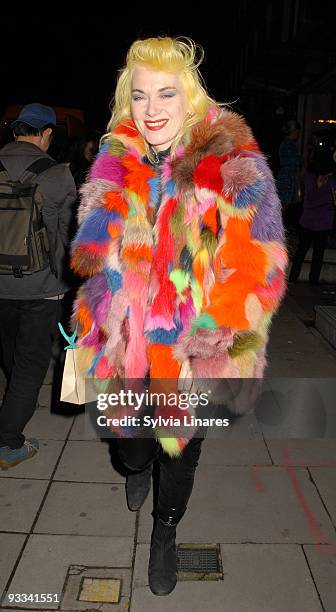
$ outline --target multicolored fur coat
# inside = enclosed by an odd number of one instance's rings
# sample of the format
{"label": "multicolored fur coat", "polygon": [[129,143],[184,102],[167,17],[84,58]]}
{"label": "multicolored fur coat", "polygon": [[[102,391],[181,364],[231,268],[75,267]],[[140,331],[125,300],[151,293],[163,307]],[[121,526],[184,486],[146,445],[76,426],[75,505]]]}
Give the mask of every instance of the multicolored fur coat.
{"label": "multicolored fur coat", "polygon": [[[269,167],[244,119],[235,113],[212,108],[206,119],[193,128],[189,144],[178,148],[175,155],[165,158],[160,171],[148,163],[143,139],[130,119],[117,127],[101,150],[81,191],[81,202],[78,214],[79,227],[72,249],[72,268],[79,275],[87,278],[78,295],[74,310],[74,322],[78,323],[80,353],[83,371],[97,378],[110,378],[121,369],[127,379],[145,377],[148,371],[152,379],[177,378],[183,361],[189,358],[193,376],[205,378],[262,378],[266,362],[266,348],[271,320],[285,291],[285,272],[287,260],[280,204]],[[167,442],[162,438],[161,445],[172,455],[180,453],[186,442],[182,439]]]}

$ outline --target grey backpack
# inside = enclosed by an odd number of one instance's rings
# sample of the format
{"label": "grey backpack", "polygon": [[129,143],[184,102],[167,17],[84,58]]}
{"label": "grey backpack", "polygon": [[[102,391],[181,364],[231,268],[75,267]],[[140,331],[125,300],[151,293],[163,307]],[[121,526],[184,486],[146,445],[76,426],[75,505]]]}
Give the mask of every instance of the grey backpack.
{"label": "grey backpack", "polygon": [[36,177],[57,163],[53,160],[44,157],[35,162],[26,169],[22,177],[28,176],[24,179],[12,181],[0,160],[0,275],[11,274],[18,278],[43,270],[50,265],[49,256],[49,245],[47,231],[44,225],[42,215],[43,198],[36,182]]}

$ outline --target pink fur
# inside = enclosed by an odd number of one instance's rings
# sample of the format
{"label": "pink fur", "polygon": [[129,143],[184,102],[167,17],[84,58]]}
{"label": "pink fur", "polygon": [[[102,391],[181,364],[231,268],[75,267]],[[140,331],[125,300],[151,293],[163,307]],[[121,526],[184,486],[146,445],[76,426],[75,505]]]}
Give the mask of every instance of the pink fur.
{"label": "pink fur", "polygon": [[99,344],[99,328],[94,325],[91,330],[91,332],[84,337],[81,342],[82,347],[83,346],[93,346],[97,348],[98,350]]}
{"label": "pink fur", "polygon": [[80,189],[80,204],[77,215],[78,223],[81,224],[87,215],[94,209],[103,206],[103,197],[106,192],[113,191],[116,189],[116,184],[109,180],[99,179],[93,182],[86,182]]}
{"label": "pink fur", "polygon": [[149,311],[145,318],[145,330],[148,332],[153,330],[159,328],[169,331],[175,327],[174,321],[171,317],[170,321],[167,317],[160,315],[152,315]]}
{"label": "pink fur", "polygon": [[118,186],[123,187],[124,185],[124,178],[127,172],[123,166],[119,157],[115,156],[111,156],[107,150],[99,156],[92,165],[91,170],[89,176],[89,180],[104,179],[108,180],[112,175],[114,181]]}
{"label": "pink fur", "polygon": [[112,295],[110,290],[108,290],[102,295],[101,300],[96,309],[96,322],[99,326],[100,325],[104,324],[107,318],[111,301]]}
{"label": "pink fur", "polygon": [[95,369],[95,375],[97,378],[104,379],[108,378],[113,375],[114,369],[114,368],[109,365],[106,357],[102,356],[99,360],[97,365]]}
{"label": "pink fur", "polygon": [[275,260],[281,270],[285,270],[288,264],[288,256],[286,250],[275,243],[272,243],[272,252],[274,255]]}
{"label": "pink fur", "polygon": [[198,213],[198,204],[196,200],[192,197],[189,197],[186,202],[186,209],[185,213],[184,222],[185,224],[189,224],[195,217],[195,215],[196,209]]}
{"label": "pink fur", "polygon": [[143,305],[139,302],[135,300],[131,302],[129,310],[129,323],[130,327],[129,334],[130,338],[126,349],[125,360],[125,378],[141,378],[146,376],[148,368],[146,336],[143,333],[143,318],[144,320]]}
{"label": "pink fur", "polygon": [[217,194],[205,188],[200,188],[196,187],[195,190],[195,194],[198,201],[198,210],[200,214],[204,214],[212,205],[216,204]]}
{"label": "pink fur", "polygon": [[185,303],[181,302],[179,306],[180,319],[182,324],[185,331],[189,331],[190,327],[190,322],[192,318],[196,316],[196,312],[191,295],[190,293]]}
{"label": "pink fur", "polygon": [[217,356],[205,359],[199,358],[192,358],[191,366],[193,374],[195,378],[221,378],[222,375],[223,365],[227,362],[228,358],[227,354],[223,355],[220,355],[220,357]]}
{"label": "pink fur", "polygon": [[278,301],[283,294],[285,290],[285,280],[282,271],[279,271],[277,275],[273,278],[270,284],[266,287],[258,286],[258,290],[256,292],[257,296],[269,299],[272,301]]}
{"label": "pink fur", "polygon": [[257,169],[255,161],[251,158],[235,157],[236,158],[226,161],[221,167],[221,174],[224,181],[224,190],[225,195],[232,195],[239,192],[256,181],[263,178],[261,174]]}
{"label": "pink fur", "polygon": [[176,357],[182,361],[190,357],[195,357],[205,359],[210,359],[215,356],[220,359],[227,354],[227,349],[233,345],[233,332],[228,328],[220,328],[213,330],[199,329],[191,335],[185,333],[179,337],[174,353]]}
{"label": "pink fur", "polygon": [[148,286],[145,280],[144,276],[133,270],[127,270],[127,268],[124,272],[124,280],[123,285],[124,289],[127,293],[130,299],[138,299],[141,301],[145,301],[147,297]]}
{"label": "pink fur", "polygon": [[163,182],[166,183],[172,178],[172,169],[170,161],[167,158],[162,165],[161,175],[162,177]]}

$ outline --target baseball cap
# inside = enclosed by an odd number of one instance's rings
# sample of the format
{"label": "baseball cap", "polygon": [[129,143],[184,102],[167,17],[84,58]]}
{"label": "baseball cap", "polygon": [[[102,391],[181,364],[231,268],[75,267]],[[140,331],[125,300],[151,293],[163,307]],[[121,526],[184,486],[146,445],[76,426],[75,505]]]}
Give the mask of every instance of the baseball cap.
{"label": "baseball cap", "polygon": [[34,128],[39,129],[43,128],[46,124],[51,124],[56,126],[56,115],[54,111],[51,107],[47,106],[37,103],[33,103],[27,105],[23,107],[17,119],[11,123],[11,127],[15,127],[18,122],[23,122]]}

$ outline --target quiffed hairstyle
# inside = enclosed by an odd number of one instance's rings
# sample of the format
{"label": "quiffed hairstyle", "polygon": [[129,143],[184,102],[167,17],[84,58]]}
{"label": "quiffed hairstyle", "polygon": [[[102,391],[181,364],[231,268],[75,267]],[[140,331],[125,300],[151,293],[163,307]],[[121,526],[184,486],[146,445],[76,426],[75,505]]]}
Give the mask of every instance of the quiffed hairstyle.
{"label": "quiffed hairstyle", "polygon": [[[180,133],[176,138],[172,146],[174,150],[181,139],[188,134],[191,127],[203,119],[206,115],[210,106],[219,106],[208,94],[203,84],[203,80],[198,68],[204,57],[203,49],[195,44],[190,38],[183,38],[158,37],[135,41],[131,46],[127,54],[126,65],[120,72],[112,105],[112,116],[108,126],[108,133],[103,137],[103,141],[107,140],[111,131],[120,123],[125,120],[131,118],[131,83],[134,70],[136,66],[145,66],[154,70],[166,72],[177,73],[180,77],[189,106],[190,112],[186,117]],[[199,60],[195,59],[199,49],[200,55]]]}

